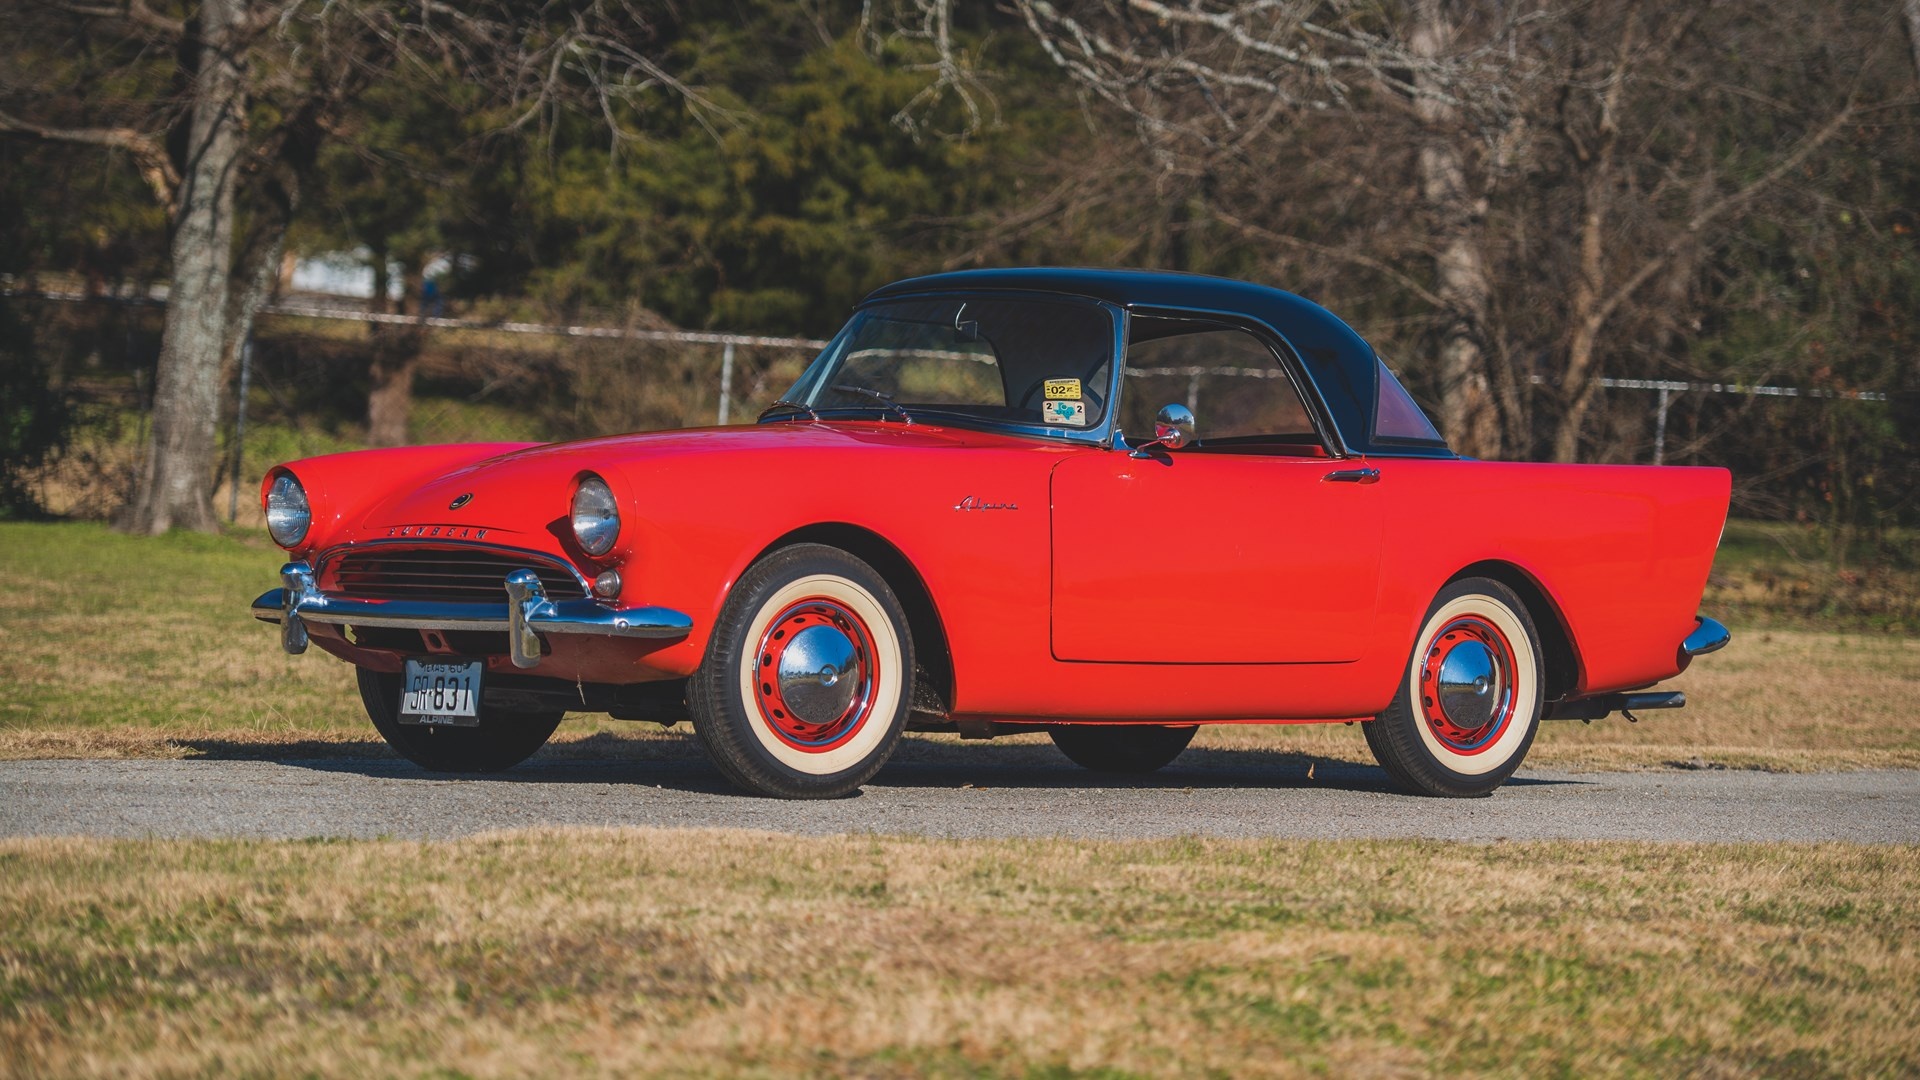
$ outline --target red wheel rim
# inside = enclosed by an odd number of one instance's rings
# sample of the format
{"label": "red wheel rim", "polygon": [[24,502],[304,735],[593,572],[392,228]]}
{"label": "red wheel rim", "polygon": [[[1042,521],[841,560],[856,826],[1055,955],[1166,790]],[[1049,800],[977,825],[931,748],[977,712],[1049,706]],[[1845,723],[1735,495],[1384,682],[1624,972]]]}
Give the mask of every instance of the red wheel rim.
{"label": "red wheel rim", "polygon": [[871,631],[856,613],[833,598],[813,597],[790,604],[766,625],[751,661],[755,666],[754,697],[763,723],[784,743],[807,753],[825,753],[849,741],[871,717],[880,669]]}
{"label": "red wheel rim", "polygon": [[1516,660],[1507,636],[1488,619],[1470,615],[1451,620],[1430,637],[1421,659],[1418,692],[1424,721],[1435,738],[1450,751],[1463,755],[1479,754],[1494,745],[1510,724],[1514,713]]}

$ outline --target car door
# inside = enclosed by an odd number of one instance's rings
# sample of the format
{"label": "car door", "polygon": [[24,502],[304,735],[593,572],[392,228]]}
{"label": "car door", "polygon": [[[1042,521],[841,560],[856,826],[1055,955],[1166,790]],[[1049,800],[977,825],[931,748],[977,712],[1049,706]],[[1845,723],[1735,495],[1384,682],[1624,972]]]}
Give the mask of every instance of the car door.
{"label": "car door", "polygon": [[1208,322],[1134,317],[1131,321],[1124,413],[1127,430],[1142,431],[1163,397],[1190,401],[1199,417],[1199,438],[1188,448],[1138,457],[1123,449],[1070,455],[1055,467],[1051,480],[1051,645],[1058,660],[1163,663],[1325,663],[1358,660],[1372,628],[1379,577],[1382,511],[1375,471],[1359,458],[1331,457],[1277,351],[1244,328]]}
{"label": "car door", "polygon": [[1342,662],[1358,659],[1372,625],[1379,572],[1381,511],[1377,485],[1342,478],[1367,468],[1353,460],[1172,453],[1159,460],[1117,452],[1071,455],[1052,475],[1052,651],[1059,660],[1184,663],[1263,663]]}

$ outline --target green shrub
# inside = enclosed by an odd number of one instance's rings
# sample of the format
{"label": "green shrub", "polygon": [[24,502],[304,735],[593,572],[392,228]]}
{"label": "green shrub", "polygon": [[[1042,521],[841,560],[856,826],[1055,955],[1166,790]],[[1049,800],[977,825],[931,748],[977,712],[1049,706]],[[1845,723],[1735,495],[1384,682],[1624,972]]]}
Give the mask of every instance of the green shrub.
{"label": "green shrub", "polygon": [[4,301],[0,301],[0,518],[38,517],[43,512],[25,477],[57,457],[66,448],[73,412],[64,392],[56,386],[51,366],[44,363],[35,348],[33,331]]}

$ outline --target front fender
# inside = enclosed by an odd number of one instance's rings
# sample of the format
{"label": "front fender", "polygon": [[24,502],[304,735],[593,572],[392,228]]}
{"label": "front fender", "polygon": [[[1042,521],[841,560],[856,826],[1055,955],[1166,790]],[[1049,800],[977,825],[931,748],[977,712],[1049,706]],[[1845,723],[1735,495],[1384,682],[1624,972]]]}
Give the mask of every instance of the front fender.
{"label": "front fender", "polygon": [[330,546],[377,502],[453,469],[537,445],[526,443],[473,443],[354,451],[313,457],[275,465],[263,475],[259,497],[263,511],[269,487],[280,473],[292,473],[307,491],[313,522],[301,544],[291,552],[304,560]]}

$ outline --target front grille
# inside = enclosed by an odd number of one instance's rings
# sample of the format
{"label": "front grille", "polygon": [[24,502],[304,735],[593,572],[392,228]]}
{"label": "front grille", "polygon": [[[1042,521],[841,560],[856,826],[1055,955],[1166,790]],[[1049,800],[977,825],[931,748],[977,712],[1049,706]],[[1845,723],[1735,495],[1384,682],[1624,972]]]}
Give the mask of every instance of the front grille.
{"label": "front grille", "polygon": [[333,559],[330,574],[323,570],[324,590],[352,599],[433,601],[451,603],[506,603],[505,575],[516,569],[531,569],[539,577],[549,599],[580,599],[586,595],[575,575],[556,561],[527,554],[468,548],[375,548],[348,551]]}

